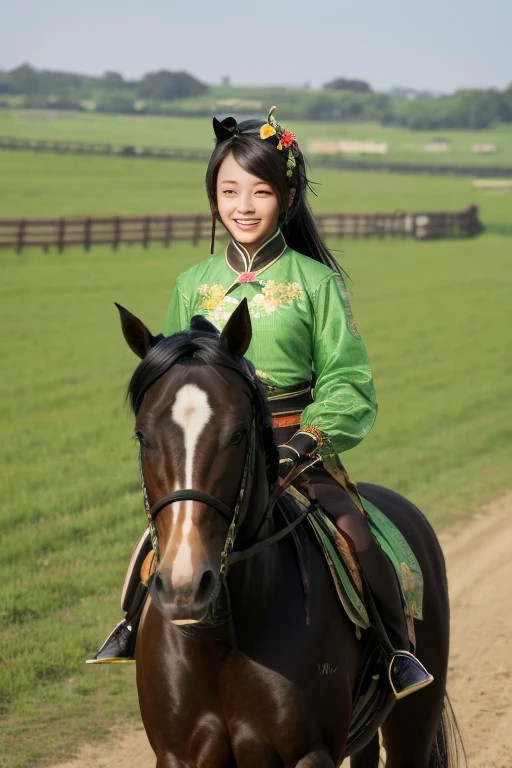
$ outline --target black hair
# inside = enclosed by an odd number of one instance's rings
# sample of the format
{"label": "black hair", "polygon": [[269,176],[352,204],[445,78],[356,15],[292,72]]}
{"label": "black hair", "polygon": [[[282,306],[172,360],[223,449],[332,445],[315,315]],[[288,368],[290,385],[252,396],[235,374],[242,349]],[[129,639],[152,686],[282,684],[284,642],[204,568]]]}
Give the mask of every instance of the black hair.
{"label": "black hair", "polygon": [[[307,198],[307,190],[313,191],[307,175],[305,158],[296,140],[291,147],[295,160],[295,166],[291,175],[287,175],[287,151],[277,149],[278,138],[272,136],[264,140],[260,139],[260,129],[266,122],[258,119],[245,120],[237,124],[233,118],[228,118],[221,123],[214,119],[214,126],[217,137],[216,145],[208,163],[206,174],[206,189],[212,213],[215,217],[217,209],[217,180],[220,164],[230,152],[238,164],[248,172],[268,183],[276,192],[281,210],[279,222],[282,233],[289,247],[326,265],[343,277],[343,271],[331,254],[320,234]],[[296,189],[293,203],[289,207],[289,193],[292,188]],[[227,124],[229,128],[224,128],[222,124]]]}

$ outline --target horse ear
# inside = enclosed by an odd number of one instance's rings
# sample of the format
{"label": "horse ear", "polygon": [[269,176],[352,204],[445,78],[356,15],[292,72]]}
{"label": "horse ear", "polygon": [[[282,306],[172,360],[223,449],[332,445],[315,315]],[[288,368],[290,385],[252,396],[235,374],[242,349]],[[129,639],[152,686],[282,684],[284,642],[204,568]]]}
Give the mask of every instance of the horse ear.
{"label": "horse ear", "polygon": [[122,306],[115,302],[116,307],[119,311],[122,329],[124,337],[128,345],[135,354],[142,358],[146,355],[149,350],[162,338],[162,336],[154,337],[140,319],[137,318]]}
{"label": "horse ear", "polygon": [[194,315],[191,320],[190,325],[190,329],[193,331],[198,331],[206,333],[211,333],[217,335],[219,334],[219,332],[215,325],[208,320],[202,315]]}
{"label": "horse ear", "polygon": [[250,316],[248,308],[247,299],[244,298],[232,314],[226,324],[221,334],[220,339],[221,343],[234,355],[243,356],[246,352],[252,339],[252,328]]}

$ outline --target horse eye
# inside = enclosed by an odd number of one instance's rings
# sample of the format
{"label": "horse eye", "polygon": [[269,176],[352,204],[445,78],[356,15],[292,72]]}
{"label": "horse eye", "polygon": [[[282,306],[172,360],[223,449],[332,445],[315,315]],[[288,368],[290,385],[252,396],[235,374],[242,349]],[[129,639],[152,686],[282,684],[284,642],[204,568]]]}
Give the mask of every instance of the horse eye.
{"label": "horse eye", "polygon": [[141,446],[145,445],[144,433],[140,430],[135,428],[134,435],[135,438]]}
{"label": "horse eye", "polygon": [[231,438],[230,443],[232,445],[236,445],[240,444],[242,440],[245,435],[246,431],[245,429],[241,429],[236,431]]}

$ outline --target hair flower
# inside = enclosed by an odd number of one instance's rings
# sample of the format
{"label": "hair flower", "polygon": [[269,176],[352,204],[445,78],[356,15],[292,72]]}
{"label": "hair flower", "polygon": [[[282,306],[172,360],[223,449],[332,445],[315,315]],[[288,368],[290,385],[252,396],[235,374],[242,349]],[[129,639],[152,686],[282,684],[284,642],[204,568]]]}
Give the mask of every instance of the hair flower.
{"label": "hair flower", "polygon": [[294,135],[291,131],[285,130],[284,130],[281,137],[280,142],[284,148],[289,148],[293,142],[296,138],[295,133]]}
{"label": "hair flower", "polygon": [[281,156],[286,164],[286,175],[292,184],[298,170],[297,163],[294,152],[300,157],[300,151],[296,142],[296,135],[282,126],[275,119],[274,114],[276,107],[272,106],[268,114],[267,122],[262,125],[259,131],[260,138],[265,140],[271,137],[275,137],[274,141],[270,142],[281,154]]}
{"label": "hair flower", "polygon": [[266,139],[276,134],[276,129],[272,126],[267,123],[260,127],[260,135],[261,139]]}

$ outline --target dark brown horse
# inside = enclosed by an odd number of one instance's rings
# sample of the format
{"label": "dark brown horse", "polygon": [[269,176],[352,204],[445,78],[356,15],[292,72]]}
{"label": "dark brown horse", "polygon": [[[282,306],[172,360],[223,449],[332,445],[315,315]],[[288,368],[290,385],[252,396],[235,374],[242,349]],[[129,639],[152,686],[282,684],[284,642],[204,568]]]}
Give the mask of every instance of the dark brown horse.
{"label": "dark brown horse", "polygon": [[[416,623],[418,657],[434,675],[435,683],[391,707],[387,693],[381,714],[366,733],[350,746],[349,731],[354,709],[354,693],[370,631],[357,640],[354,627],[341,609],[323,556],[314,544],[306,545],[309,575],[309,616],[305,614],[303,585],[292,534],[273,541],[276,530],[270,503],[270,489],[276,478],[276,458],[268,410],[249,364],[243,358],[251,337],[250,315],[242,302],[219,337],[204,319],[194,319],[191,330],[166,338],[152,336],[142,322],[120,307],[124,338],[142,360],[131,380],[129,394],[136,417],[135,432],[141,447],[141,470],[158,562],[139,629],[136,651],[137,686],[143,723],[160,768],[335,768],[350,753],[352,768],[377,768],[379,748],[377,730],[381,724],[388,768],[452,768],[458,764],[456,726],[445,693],[449,636],[449,614],[445,565],[437,539],[425,518],[409,501],[384,488],[361,483],[361,493],[390,517],[413,547],[425,578],[424,620]],[[243,551],[268,537],[272,540],[255,552]]]}

